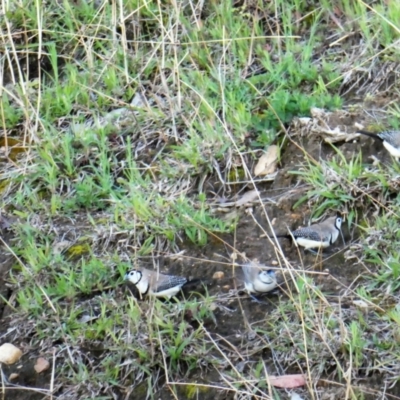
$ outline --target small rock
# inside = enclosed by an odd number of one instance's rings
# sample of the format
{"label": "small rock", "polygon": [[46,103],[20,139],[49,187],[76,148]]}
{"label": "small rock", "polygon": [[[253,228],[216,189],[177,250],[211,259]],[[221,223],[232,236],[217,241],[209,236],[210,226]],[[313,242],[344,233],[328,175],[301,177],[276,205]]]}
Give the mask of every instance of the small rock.
{"label": "small rock", "polygon": [[18,361],[21,357],[22,355],[22,351],[11,343],[4,343],[0,348],[0,362],[9,365],[13,364]]}
{"label": "small rock", "polygon": [[46,370],[50,367],[50,364],[48,360],[42,357],[39,357],[36,362],[36,363],[34,367],[35,370],[38,374]]}
{"label": "small rock", "polygon": [[18,378],[19,376],[19,374],[15,373],[11,373],[9,377],[9,380],[13,380]]}
{"label": "small rock", "polygon": [[311,118],[307,117],[300,117],[302,118],[298,118],[299,122],[303,125],[305,125],[309,124],[312,120]]}
{"label": "small rock", "polygon": [[231,254],[230,257],[233,261],[236,261],[238,256],[236,252],[235,252]]}
{"label": "small rock", "polygon": [[301,396],[294,392],[292,392],[290,396],[290,400],[304,400]]}
{"label": "small rock", "polygon": [[272,263],[270,264],[275,266],[279,264],[278,261],[274,260],[273,260],[270,262]]}
{"label": "small rock", "polygon": [[71,241],[64,240],[52,245],[52,247],[54,254],[58,255],[60,254],[66,249],[70,247],[71,247],[72,243]]}
{"label": "small rock", "polygon": [[240,361],[235,367],[236,370],[240,373],[242,373],[243,372],[246,365],[246,362],[244,361]]}
{"label": "small rock", "polygon": [[365,308],[363,309],[369,308],[369,304],[366,302],[362,300],[353,300],[353,304],[361,308]]}
{"label": "small rock", "polygon": [[224,277],[224,272],[222,271],[217,271],[214,273],[212,278],[217,280],[225,278]]}
{"label": "small rock", "polygon": [[354,128],[357,130],[362,130],[366,128],[361,124],[357,122],[354,124]]}
{"label": "small rock", "polygon": [[245,209],[245,214],[250,215],[254,214],[253,213],[253,207],[250,207]]}
{"label": "small rock", "polygon": [[254,340],[257,336],[257,333],[255,331],[251,330],[247,333],[247,339],[250,341]]}

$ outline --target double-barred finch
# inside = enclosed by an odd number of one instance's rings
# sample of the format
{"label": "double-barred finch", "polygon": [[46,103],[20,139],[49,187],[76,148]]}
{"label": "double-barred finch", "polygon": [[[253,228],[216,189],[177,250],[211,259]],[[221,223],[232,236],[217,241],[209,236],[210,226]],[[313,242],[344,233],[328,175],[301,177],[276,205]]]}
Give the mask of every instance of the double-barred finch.
{"label": "double-barred finch", "polygon": [[143,268],[139,269],[134,269],[126,273],[124,279],[129,281],[134,284],[142,296],[145,295],[151,295],[157,297],[161,297],[170,298],[176,295],[187,282],[187,279],[183,277],[163,274]]}
{"label": "double-barred finch", "polygon": [[366,131],[360,130],[355,133],[366,135],[382,142],[384,146],[392,156],[398,160],[400,156],[400,131],[392,130],[385,131],[375,134]]}
{"label": "double-barred finch", "polygon": [[339,215],[334,217],[331,217],[320,223],[314,224],[304,228],[301,228],[291,232],[291,235],[275,235],[278,237],[284,237],[288,238],[293,237],[297,244],[307,249],[322,248],[326,248],[333,244],[337,239],[341,230],[342,219]]}
{"label": "double-barred finch", "polygon": [[250,262],[242,266],[242,268],[244,275],[245,290],[251,295],[254,294],[260,294],[265,293],[271,291],[277,287],[277,279],[274,271],[270,269],[267,270],[262,267],[265,267],[254,262]]}

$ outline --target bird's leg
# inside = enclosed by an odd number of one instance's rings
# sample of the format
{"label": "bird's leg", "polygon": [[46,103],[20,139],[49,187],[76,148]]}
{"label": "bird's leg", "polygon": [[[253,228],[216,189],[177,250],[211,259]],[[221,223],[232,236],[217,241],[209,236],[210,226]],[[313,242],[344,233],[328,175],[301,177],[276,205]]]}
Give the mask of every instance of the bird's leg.
{"label": "bird's leg", "polygon": [[320,256],[321,258],[325,258],[329,256],[329,253],[324,253],[321,248],[317,251],[311,248],[305,248],[304,251],[308,251],[314,255],[315,257]]}
{"label": "bird's leg", "polygon": [[266,303],[257,299],[254,295],[250,294],[249,295],[251,298],[252,299],[251,302],[254,302],[260,304],[268,305],[268,303]]}
{"label": "bird's leg", "polygon": [[1,365],[0,367],[0,373],[2,381],[3,382],[7,385],[9,385],[16,386],[13,383],[9,382],[9,381],[6,376],[3,372],[1,368]]}
{"label": "bird's leg", "polygon": [[341,238],[342,236],[343,245],[345,246],[346,245],[343,233],[340,229]]}
{"label": "bird's leg", "polygon": [[307,251],[308,251],[313,254],[317,256],[318,255],[322,253],[320,250],[317,251],[311,248],[304,248],[305,253]]}

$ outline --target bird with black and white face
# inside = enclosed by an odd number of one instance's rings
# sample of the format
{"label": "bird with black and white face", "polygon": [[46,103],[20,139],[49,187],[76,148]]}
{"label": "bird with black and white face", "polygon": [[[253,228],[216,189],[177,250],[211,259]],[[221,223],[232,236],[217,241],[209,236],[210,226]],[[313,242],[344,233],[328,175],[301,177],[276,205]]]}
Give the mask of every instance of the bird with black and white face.
{"label": "bird with black and white face", "polygon": [[341,232],[342,218],[341,216],[334,216],[336,217],[331,217],[320,223],[310,225],[310,226],[291,231],[291,234],[281,235],[275,235],[278,237],[293,238],[297,244],[308,250],[326,248],[332,245],[337,239]]}
{"label": "bird with black and white face", "polygon": [[268,267],[261,265],[254,262],[250,262],[241,266],[244,274],[244,279],[245,289],[249,295],[257,294],[261,294],[269,292],[275,289],[278,285],[277,280],[275,273],[272,269],[265,269]]}
{"label": "bird with black and white face", "polygon": [[136,269],[132,269],[126,273],[124,279],[134,284],[138,290],[141,296],[152,295],[150,296],[159,297],[170,298],[176,295],[187,282],[187,278],[178,276],[162,274],[161,273],[144,268],[140,268]]}
{"label": "bird with black and white face", "polygon": [[372,138],[381,141],[388,152],[398,161],[400,157],[400,130],[389,130],[380,132],[376,134],[361,130],[355,132]]}

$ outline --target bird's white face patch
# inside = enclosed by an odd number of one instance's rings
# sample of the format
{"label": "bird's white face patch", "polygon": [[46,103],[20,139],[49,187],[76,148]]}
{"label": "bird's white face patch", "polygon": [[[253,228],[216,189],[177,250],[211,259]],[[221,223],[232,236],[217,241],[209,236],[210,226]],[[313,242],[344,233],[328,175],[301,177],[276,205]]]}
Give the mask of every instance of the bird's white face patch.
{"label": "bird's white face patch", "polygon": [[142,274],[140,271],[134,270],[130,270],[125,276],[125,280],[129,280],[132,283],[136,285],[142,278]]}

